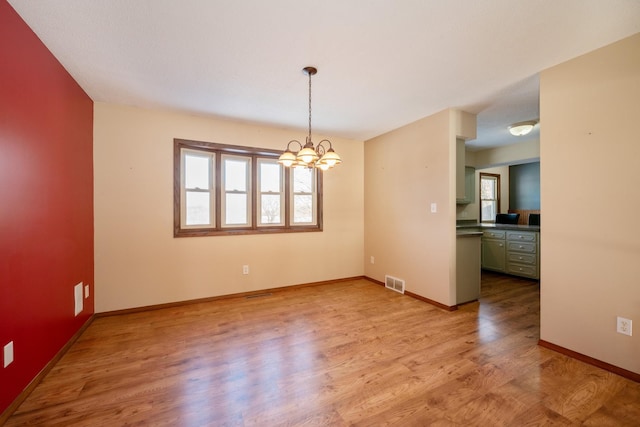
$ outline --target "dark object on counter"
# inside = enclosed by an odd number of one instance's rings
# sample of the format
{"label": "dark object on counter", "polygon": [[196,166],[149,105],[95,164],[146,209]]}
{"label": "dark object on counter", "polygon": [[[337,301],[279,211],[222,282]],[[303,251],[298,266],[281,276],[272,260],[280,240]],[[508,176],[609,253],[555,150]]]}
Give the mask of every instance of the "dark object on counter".
{"label": "dark object on counter", "polygon": [[530,214],[529,217],[528,225],[536,226],[540,226],[540,214]]}
{"label": "dark object on counter", "polygon": [[496,219],[495,223],[498,224],[518,224],[518,222],[520,214],[518,213],[508,213],[506,214],[502,213],[496,215]]}

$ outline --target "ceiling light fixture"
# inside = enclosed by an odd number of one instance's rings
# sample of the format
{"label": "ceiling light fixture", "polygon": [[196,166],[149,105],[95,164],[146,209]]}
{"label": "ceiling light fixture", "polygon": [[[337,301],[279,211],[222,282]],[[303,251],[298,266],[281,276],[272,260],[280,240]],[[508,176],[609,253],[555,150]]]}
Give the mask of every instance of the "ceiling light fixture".
{"label": "ceiling light fixture", "polygon": [[[277,162],[287,167],[297,167],[318,168],[324,171],[329,169],[342,162],[341,158],[333,149],[330,141],[326,139],[320,141],[315,148],[311,138],[311,111],[311,76],[317,74],[317,69],[309,66],[302,69],[309,77],[309,110],[308,133],[304,147],[298,140],[292,140],[287,144],[287,148],[279,158]],[[293,152],[290,147],[292,143],[298,144],[298,152]],[[324,147],[328,143],[328,148]]]}
{"label": "ceiling light fixture", "polygon": [[510,133],[515,136],[522,136],[526,135],[532,131],[534,127],[537,123],[537,121],[524,121],[513,124],[508,127]]}

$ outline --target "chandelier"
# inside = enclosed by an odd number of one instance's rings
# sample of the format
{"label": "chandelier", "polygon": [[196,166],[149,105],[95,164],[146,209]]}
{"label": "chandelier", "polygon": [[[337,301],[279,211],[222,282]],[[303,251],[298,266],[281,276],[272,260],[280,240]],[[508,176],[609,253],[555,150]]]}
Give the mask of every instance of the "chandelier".
{"label": "chandelier", "polygon": [[[311,119],[312,115],[311,102],[311,76],[317,74],[317,69],[309,66],[302,69],[309,77],[309,107],[308,134],[304,146],[297,140],[291,140],[287,145],[286,149],[277,161],[286,167],[297,167],[318,168],[324,171],[329,169],[342,162],[341,158],[333,149],[330,141],[326,139],[321,140],[315,148],[311,138]],[[294,152],[291,148],[291,144],[297,144],[298,151]]]}

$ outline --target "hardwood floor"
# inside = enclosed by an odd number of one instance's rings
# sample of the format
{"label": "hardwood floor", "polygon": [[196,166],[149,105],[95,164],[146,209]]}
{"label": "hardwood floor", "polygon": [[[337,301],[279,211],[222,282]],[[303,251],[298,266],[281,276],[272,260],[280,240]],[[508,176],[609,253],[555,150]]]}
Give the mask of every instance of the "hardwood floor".
{"label": "hardwood floor", "polygon": [[481,303],[470,303],[451,313],[363,280],[287,290],[260,297],[230,299],[96,319],[8,421],[6,426],[29,425],[93,426],[108,425],[234,426],[459,425],[551,425],[638,426],[640,422],[640,384],[539,346],[539,283],[484,272]]}

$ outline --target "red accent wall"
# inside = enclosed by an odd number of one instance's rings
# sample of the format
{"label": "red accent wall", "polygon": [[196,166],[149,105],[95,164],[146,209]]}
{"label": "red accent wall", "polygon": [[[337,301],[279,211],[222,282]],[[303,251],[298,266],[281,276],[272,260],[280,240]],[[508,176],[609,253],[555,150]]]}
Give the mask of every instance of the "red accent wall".
{"label": "red accent wall", "polygon": [[[4,411],[89,318],[93,312],[93,287],[94,269],[93,258],[93,102],[5,0],[0,0],[0,360],[4,360],[2,348],[12,340],[14,344],[14,362],[4,369],[0,362],[0,414]],[[75,317],[73,286],[80,282],[90,285],[90,297],[84,300],[84,311]]]}

